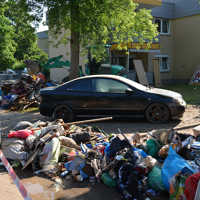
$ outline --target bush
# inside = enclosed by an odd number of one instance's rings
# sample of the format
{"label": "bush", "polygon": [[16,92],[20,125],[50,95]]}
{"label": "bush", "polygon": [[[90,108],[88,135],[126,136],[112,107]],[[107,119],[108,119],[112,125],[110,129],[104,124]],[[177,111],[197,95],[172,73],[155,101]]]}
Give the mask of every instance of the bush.
{"label": "bush", "polygon": [[22,70],[27,66],[21,61],[17,61],[13,64],[12,69],[15,70]]}

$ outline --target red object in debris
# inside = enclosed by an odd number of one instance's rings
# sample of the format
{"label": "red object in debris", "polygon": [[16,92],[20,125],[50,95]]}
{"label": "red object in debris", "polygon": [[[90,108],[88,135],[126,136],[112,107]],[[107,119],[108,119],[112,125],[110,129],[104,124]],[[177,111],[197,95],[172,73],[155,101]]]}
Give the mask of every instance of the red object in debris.
{"label": "red object in debris", "polygon": [[97,147],[101,154],[104,155],[105,146],[101,145],[100,147]]}
{"label": "red object in debris", "polygon": [[45,82],[46,79],[44,74],[40,72],[37,74],[37,77],[41,79],[41,80]]}
{"label": "red object in debris", "polygon": [[188,200],[194,200],[198,184],[198,183],[200,179],[200,173],[196,173],[198,174],[194,174],[187,178],[185,182],[185,189],[184,193],[187,199]]}
{"label": "red object in debris", "polygon": [[28,130],[21,130],[17,131],[11,132],[8,134],[8,138],[18,138],[25,139],[29,136],[34,134],[34,131]]}

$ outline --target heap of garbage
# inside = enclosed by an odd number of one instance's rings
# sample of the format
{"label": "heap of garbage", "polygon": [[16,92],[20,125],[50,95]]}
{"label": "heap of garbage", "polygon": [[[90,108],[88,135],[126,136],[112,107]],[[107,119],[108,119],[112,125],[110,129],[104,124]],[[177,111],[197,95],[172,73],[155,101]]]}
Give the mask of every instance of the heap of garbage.
{"label": "heap of garbage", "polygon": [[198,135],[200,132],[199,128],[194,130],[194,135],[181,134],[174,130],[155,130],[149,133],[139,134],[133,134],[133,138],[128,138],[123,133],[115,134],[108,134],[98,127],[90,126],[80,123],[65,123],[60,119],[52,122],[37,121],[36,123],[24,122],[19,122],[8,134],[8,138],[2,142],[2,149],[4,154],[8,159],[20,161],[23,169],[32,167],[33,173],[36,174],[42,173],[51,178],[58,177],[65,179],[70,177],[75,181],[81,182],[86,181],[92,184],[101,182],[109,187],[116,188],[123,200],[142,200],[151,199],[167,192],[169,199],[187,199],[191,200],[195,199],[200,191],[200,138]]}
{"label": "heap of garbage", "polygon": [[44,80],[41,76],[37,76],[34,80],[34,77],[27,74],[23,74],[19,80],[11,81],[6,81],[2,84],[1,89],[2,95],[1,106],[5,109],[9,109],[13,111],[21,111],[31,106],[35,106],[39,104],[39,90],[46,85]]}

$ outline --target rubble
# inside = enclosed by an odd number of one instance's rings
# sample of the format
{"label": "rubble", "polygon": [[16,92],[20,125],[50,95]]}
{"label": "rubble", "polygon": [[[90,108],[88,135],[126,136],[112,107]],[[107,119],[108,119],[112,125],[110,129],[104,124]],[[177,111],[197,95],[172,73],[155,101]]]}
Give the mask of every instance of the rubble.
{"label": "rubble", "polygon": [[10,109],[12,111],[21,111],[26,109],[31,106],[38,105],[39,103],[39,90],[46,85],[43,79],[38,76],[35,79],[31,76],[27,74],[23,74],[19,80],[15,80],[14,82],[6,81],[1,85],[2,97],[1,104],[2,108],[6,109]]}
{"label": "rubble", "polygon": [[[89,120],[65,124],[62,119],[51,122],[45,122],[39,121],[35,123],[21,122],[15,126],[14,130],[10,130],[8,137],[2,144],[2,151],[9,160],[20,161],[23,170],[26,168],[32,168],[33,174],[37,175],[41,173],[54,180],[56,184],[63,185],[65,180],[70,178],[74,181],[79,182],[88,181],[89,184],[94,185],[98,182],[101,182],[107,186],[115,188],[119,191],[122,200],[136,200],[153,199],[158,196],[163,192],[168,193],[169,199],[186,199],[186,197],[194,198],[200,178],[200,144],[198,135],[193,136],[180,134],[175,130],[169,130],[165,129],[142,134],[136,133],[132,138],[128,138],[123,133],[110,135],[97,127],[91,126],[85,124],[96,120]],[[195,179],[194,187],[189,183]],[[192,194],[188,191],[192,190]],[[108,120],[112,118],[105,118]]]}

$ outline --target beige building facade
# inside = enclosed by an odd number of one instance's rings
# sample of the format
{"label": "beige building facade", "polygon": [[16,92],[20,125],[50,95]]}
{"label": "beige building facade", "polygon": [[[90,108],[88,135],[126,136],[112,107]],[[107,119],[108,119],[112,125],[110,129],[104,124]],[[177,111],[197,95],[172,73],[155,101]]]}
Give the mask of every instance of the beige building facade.
{"label": "beige building facade", "polygon": [[150,79],[154,78],[153,77],[154,68],[152,60],[156,57],[159,61],[160,69],[160,76],[162,84],[184,83],[188,83],[188,82],[198,67],[200,68],[200,57],[199,53],[200,41],[199,37],[200,33],[200,6],[198,0],[162,0],[162,4],[156,3],[149,7],[150,0],[149,2],[143,1],[143,7],[146,7],[152,10],[152,15],[154,16],[154,20],[158,25],[159,36],[159,40],[158,44],[153,43],[154,47],[147,50],[143,48],[137,50],[134,48],[129,48],[129,56],[118,52],[115,49],[112,54],[112,64],[120,64],[126,67],[129,72],[132,73],[134,72],[134,68],[133,59],[139,59],[143,61],[144,68],[147,74],[151,75]]}
{"label": "beige building facade", "polygon": [[44,31],[42,32],[38,32],[37,35],[38,38],[37,43],[39,48],[43,50],[43,51],[47,53],[48,56],[49,54],[49,46],[48,35],[48,31]]}
{"label": "beige building facade", "polygon": [[[65,44],[58,44],[58,42],[62,37],[64,33],[60,35],[60,37],[56,39],[55,38],[49,31],[43,31],[45,32],[41,32],[37,33],[38,39],[38,46],[47,53],[49,58],[56,57],[62,55],[62,60],[65,61],[67,60],[70,61],[70,44],[69,42]],[[86,62],[86,56],[81,56],[79,61],[80,65],[84,65]]]}

